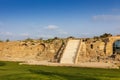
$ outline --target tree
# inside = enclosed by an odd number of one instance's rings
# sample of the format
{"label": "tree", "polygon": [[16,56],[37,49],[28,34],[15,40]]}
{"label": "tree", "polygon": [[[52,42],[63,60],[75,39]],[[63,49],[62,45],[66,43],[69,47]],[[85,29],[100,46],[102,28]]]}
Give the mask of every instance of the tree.
{"label": "tree", "polygon": [[102,40],[105,44],[103,45],[105,45],[104,48],[104,53],[106,53],[106,48],[108,41],[109,43],[109,38],[106,38]]}
{"label": "tree", "polygon": [[42,40],[43,40],[42,36],[41,38],[37,39],[41,41]]}
{"label": "tree", "polygon": [[70,38],[72,39],[76,38],[73,36],[69,36],[68,39]]}
{"label": "tree", "polygon": [[99,40],[99,37],[98,36],[94,36],[95,41],[96,40]]}
{"label": "tree", "polygon": [[1,39],[0,42],[3,42]]}
{"label": "tree", "polygon": [[26,41],[24,42],[29,42],[27,41],[32,42],[33,42],[33,39],[29,38],[28,38],[24,40]]}
{"label": "tree", "polygon": [[58,37],[54,37],[54,41],[56,39],[60,39]]}
{"label": "tree", "polygon": [[6,42],[9,42],[11,40],[7,39],[6,38]]}
{"label": "tree", "polygon": [[105,33],[102,35],[100,35],[100,38],[104,38],[111,37],[113,35],[109,33]]}

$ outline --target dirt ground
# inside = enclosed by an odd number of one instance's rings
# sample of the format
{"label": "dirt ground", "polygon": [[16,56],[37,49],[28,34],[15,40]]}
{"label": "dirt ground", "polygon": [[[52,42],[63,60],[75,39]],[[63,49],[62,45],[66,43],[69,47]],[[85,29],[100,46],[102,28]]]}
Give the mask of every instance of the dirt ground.
{"label": "dirt ground", "polygon": [[66,66],[79,67],[84,67],[97,68],[101,68],[112,69],[115,68],[113,69],[118,69],[120,68],[116,65],[112,63],[96,62],[89,62],[74,64],[65,64],[57,63],[53,63],[46,61],[38,61],[30,60],[32,61],[28,61],[21,63],[20,64],[20,65],[24,64],[33,65],[39,65],[52,66]]}

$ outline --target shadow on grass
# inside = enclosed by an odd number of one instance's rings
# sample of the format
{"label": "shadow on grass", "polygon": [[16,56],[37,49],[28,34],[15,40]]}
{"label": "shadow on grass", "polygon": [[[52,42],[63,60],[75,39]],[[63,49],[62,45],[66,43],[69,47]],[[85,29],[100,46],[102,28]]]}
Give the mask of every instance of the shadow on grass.
{"label": "shadow on grass", "polygon": [[[19,73],[21,74],[11,74],[0,76],[0,80],[42,80],[44,79],[40,79],[36,77],[32,77],[31,75],[27,74]],[[26,75],[27,75],[27,76],[26,77]]]}
{"label": "shadow on grass", "polygon": [[79,75],[74,74],[76,75],[72,75],[68,73],[69,74],[55,72],[51,72],[47,71],[37,70],[29,69],[30,72],[36,74],[44,75],[45,76],[49,76],[47,77],[52,76],[57,76],[65,78],[67,80],[99,80],[101,79],[97,79],[91,76],[89,76],[85,75],[87,76]]}
{"label": "shadow on grass", "polygon": [[0,61],[0,66],[5,66],[6,64],[5,63]]}

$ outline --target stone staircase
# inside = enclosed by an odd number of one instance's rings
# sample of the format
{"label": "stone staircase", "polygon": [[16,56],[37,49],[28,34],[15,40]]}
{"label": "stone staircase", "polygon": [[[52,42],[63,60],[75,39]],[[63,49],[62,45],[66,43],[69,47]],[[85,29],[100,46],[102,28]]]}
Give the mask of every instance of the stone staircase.
{"label": "stone staircase", "polygon": [[64,51],[60,61],[60,63],[70,64],[74,64],[75,63],[75,59],[78,51],[78,49],[80,45],[80,40],[69,40]]}

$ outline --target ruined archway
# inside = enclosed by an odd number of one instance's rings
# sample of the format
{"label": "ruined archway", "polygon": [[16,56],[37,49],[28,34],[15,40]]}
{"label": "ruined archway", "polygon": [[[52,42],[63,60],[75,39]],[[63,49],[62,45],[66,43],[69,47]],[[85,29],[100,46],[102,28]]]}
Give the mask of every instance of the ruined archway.
{"label": "ruined archway", "polygon": [[116,40],[113,44],[113,54],[120,54],[120,40]]}
{"label": "ruined archway", "polygon": [[[115,50],[117,50],[115,46],[116,42],[118,43],[120,40],[120,36],[111,36],[113,37],[109,37],[109,42],[107,42],[106,49],[106,55],[109,56],[110,56],[115,53]],[[114,47],[114,48],[113,49],[113,47]]]}

